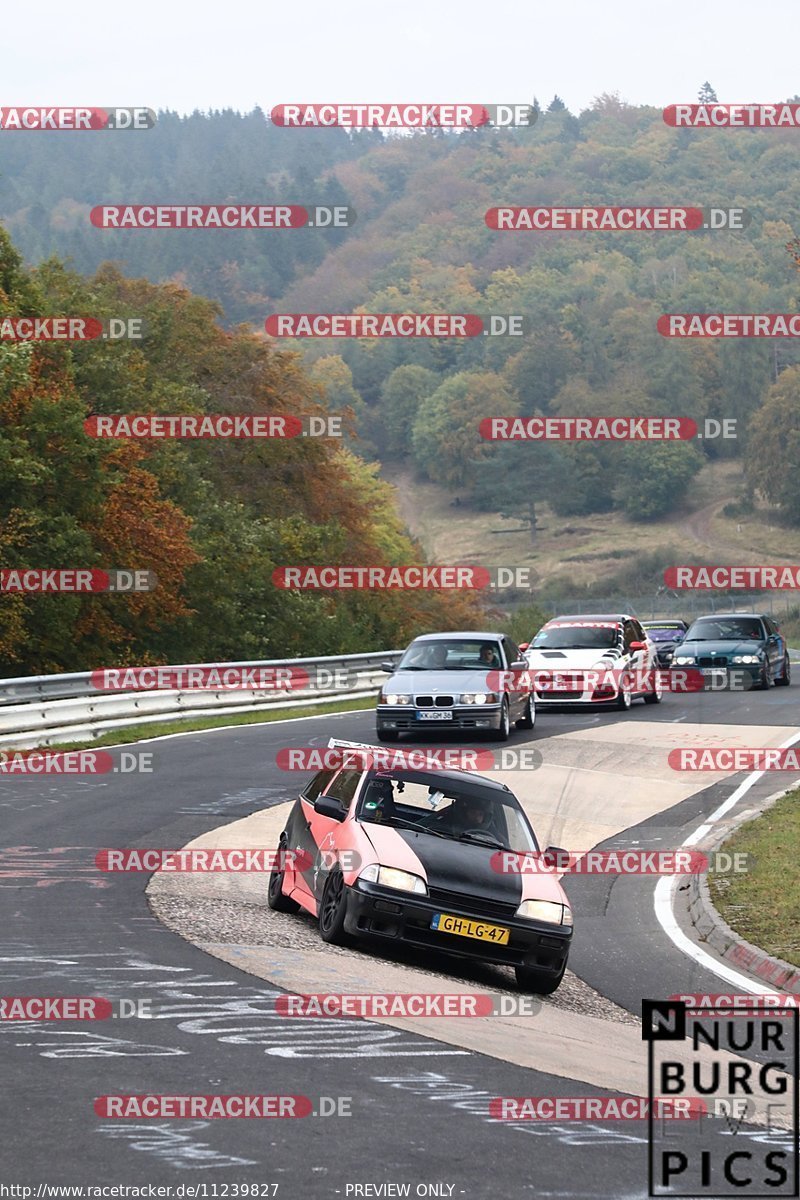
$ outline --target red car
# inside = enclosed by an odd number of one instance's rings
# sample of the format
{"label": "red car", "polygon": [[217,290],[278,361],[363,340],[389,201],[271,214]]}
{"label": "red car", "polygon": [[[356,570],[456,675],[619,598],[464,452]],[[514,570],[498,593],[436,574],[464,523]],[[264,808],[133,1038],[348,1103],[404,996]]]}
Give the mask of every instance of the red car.
{"label": "red car", "polygon": [[[422,948],[514,967],[520,989],[549,995],[558,988],[565,971],[573,929],[572,913],[558,876],[551,871],[518,871],[513,863],[535,861],[541,852],[536,837],[520,802],[504,783],[461,770],[376,769],[365,755],[361,765],[324,769],[313,777],[296,800],[280,840],[280,848],[289,851],[269,877],[268,906],[283,913],[303,909],[317,917],[322,940],[335,944],[353,938],[400,941]],[[380,760],[391,753],[385,749],[330,739],[329,747],[356,747]]]}

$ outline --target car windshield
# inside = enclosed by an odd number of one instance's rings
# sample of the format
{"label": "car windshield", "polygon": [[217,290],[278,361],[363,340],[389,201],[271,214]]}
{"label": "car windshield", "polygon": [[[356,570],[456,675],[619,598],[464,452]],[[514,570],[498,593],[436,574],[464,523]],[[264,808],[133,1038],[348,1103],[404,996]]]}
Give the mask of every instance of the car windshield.
{"label": "car windshield", "polygon": [[674,641],[683,636],[682,631],[676,628],[652,628],[645,626],[647,635],[652,642],[663,642]]}
{"label": "car windshield", "polygon": [[762,639],[764,635],[760,620],[756,618],[749,618],[722,617],[713,619],[700,619],[693,623],[688,632],[685,640],[702,641],[733,641]]}
{"label": "car windshield", "polygon": [[482,787],[477,783],[455,784],[430,772],[386,772],[370,771],[357,807],[356,820],[366,824],[379,824],[401,830],[498,849],[512,850],[524,853],[539,850],[534,833],[517,799],[510,793]]}
{"label": "car windshield", "polygon": [[618,626],[609,624],[561,624],[543,628],[533,639],[531,646],[536,649],[606,649],[616,646],[619,641]]}
{"label": "car windshield", "polygon": [[501,668],[503,665],[498,642],[481,639],[417,639],[407,650],[400,661],[398,669],[403,670],[436,671],[479,670],[483,668]]}

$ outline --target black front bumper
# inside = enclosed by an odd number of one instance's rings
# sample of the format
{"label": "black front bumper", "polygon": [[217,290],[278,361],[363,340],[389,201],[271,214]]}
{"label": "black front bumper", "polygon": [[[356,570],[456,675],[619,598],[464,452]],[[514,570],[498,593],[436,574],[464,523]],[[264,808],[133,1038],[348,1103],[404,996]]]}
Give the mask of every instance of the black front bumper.
{"label": "black front bumper", "polygon": [[[572,933],[572,927],[560,927],[513,917],[499,916],[484,908],[481,912],[480,899],[461,906],[450,903],[440,904],[426,897],[388,890],[375,884],[359,881],[348,893],[348,909],[345,925],[346,932],[356,937],[385,938],[461,957],[509,966],[524,966],[559,973],[567,960]],[[442,933],[430,927],[433,916],[444,911],[451,915],[501,926],[510,930],[509,943],[502,945],[449,933]]]}

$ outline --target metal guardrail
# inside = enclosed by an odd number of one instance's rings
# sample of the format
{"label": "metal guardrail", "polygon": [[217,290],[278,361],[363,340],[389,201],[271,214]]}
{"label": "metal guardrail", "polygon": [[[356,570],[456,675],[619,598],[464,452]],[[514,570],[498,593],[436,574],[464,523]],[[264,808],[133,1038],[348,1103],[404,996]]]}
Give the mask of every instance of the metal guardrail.
{"label": "metal guardrail", "polygon": [[[208,664],[184,664],[173,669],[241,669],[292,667],[307,670],[312,684],[305,688],[284,688],[115,690],[110,692],[93,684],[92,672],[37,676],[0,680],[0,748],[21,749],[87,740],[115,729],[165,720],[185,720],[222,713],[244,713],[311,706],[335,700],[359,699],[375,695],[386,676],[380,669],[381,662],[397,662],[403,651],[397,650],[376,653],[325,657]],[[337,672],[347,672],[347,688],[331,686],[330,679]],[[329,682],[312,686],[321,674]]]}

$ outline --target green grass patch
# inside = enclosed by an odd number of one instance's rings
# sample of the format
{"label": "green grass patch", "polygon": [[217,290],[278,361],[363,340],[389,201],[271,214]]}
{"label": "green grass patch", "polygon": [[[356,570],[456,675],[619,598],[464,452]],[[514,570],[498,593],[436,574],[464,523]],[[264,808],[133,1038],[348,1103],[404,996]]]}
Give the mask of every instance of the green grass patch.
{"label": "green grass patch", "polygon": [[[197,718],[185,720],[171,720],[121,728],[107,732],[89,740],[55,744],[47,749],[63,751],[129,744],[155,737],[186,732],[295,719],[301,717],[319,716],[375,708],[376,698],[365,698],[361,700],[344,700],[292,709],[270,710]],[[16,752],[12,749],[6,753]]]}
{"label": "green grass patch", "polygon": [[752,854],[754,862],[747,874],[716,875],[709,872],[709,884],[712,900],[723,919],[741,936],[767,952],[795,966],[800,966],[800,805],[800,788],[781,798],[764,814],[741,827],[724,845],[725,852]]}

